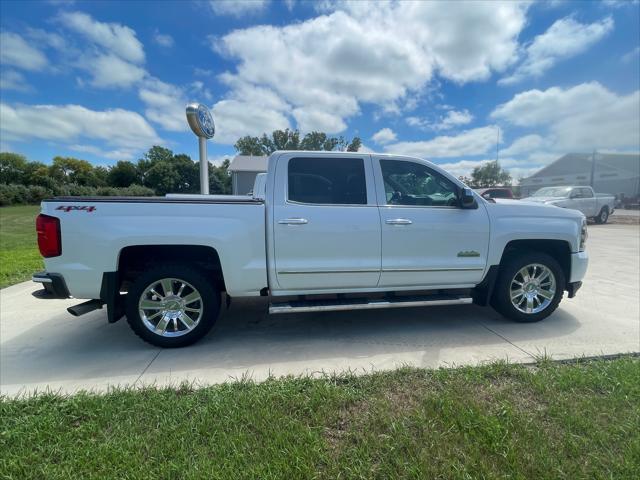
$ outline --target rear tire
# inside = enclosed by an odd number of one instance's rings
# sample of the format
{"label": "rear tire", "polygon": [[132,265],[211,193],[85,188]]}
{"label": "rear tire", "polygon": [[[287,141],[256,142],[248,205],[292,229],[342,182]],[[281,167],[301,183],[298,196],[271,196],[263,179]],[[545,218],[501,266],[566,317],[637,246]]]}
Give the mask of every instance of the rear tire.
{"label": "rear tire", "polygon": [[599,224],[606,224],[608,220],[609,216],[609,211],[608,207],[604,206],[601,210],[599,214],[595,218],[596,223]]}
{"label": "rear tire", "polygon": [[532,252],[520,252],[509,255],[501,264],[491,303],[495,310],[513,321],[526,323],[539,321],[549,316],[558,306],[562,298],[565,287],[565,277],[562,269],[554,258],[544,253]]}
{"label": "rear tire", "polygon": [[183,264],[167,264],[150,269],[138,277],[129,288],[126,301],[126,317],[131,328],[140,338],[153,345],[164,348],[173,348],[187,346],[199,340],[207,334],[217,319],[220,309],[220,294],[209,280],[197,269]]}

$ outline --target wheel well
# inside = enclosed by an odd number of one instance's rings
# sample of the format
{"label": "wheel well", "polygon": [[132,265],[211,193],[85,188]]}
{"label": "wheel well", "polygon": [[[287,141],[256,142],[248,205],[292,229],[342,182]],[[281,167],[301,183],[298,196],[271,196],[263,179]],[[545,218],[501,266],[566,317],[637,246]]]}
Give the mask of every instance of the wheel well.
{"label": "wheel well", "polygon": [[221,291],[226,291],[223,273],[218,253],[214,248],[200,245],[137,245],[123,248],[119,254],[118,271],[121,283],[124,284],[133,280],[142,272],[154,265],[165,263],[188,263],[196,266],[212,278]]}
{"label": "wheel well", "polygon": [[553,257],[560,265],[568,283],[570,276],[571,248],[568,242],[560,240],[543,240],[515,240],[508,243],[505,248],[501,259],[501,263],[508,256],[518,252],[528,251],[529,252],[543,252]]}

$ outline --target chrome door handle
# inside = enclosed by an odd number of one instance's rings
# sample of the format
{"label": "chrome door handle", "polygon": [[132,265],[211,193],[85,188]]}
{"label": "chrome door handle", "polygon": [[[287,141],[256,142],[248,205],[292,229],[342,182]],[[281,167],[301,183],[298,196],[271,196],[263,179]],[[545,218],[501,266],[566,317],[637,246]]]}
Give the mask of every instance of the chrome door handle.
{"label": "chrome door handle", "polygon": [[288,219],[283,219],[278,221],[278,224],[291,225],[303,225],[308,223],[308,220],[304,218],[286,218]]}
{"label": "chrome door handle", "polygon": [[412,221],[408,219],[400,218],[396,218],[398,219],[389,219],[385,220],[385,223],[389,225],[408,225],[412,224]]}

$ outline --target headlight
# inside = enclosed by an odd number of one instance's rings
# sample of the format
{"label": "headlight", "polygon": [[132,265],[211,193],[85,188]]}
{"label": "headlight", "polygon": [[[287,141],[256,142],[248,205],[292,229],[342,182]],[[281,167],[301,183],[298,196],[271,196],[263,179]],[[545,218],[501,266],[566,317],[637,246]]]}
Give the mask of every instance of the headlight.
{"label": "headlight", "polygon": [[587,228],[587,220],[583,216],[582,221],[580,239],[580,244],[579,249],[580,251],[584,251],[586,246],[586,241],[588,237]]}

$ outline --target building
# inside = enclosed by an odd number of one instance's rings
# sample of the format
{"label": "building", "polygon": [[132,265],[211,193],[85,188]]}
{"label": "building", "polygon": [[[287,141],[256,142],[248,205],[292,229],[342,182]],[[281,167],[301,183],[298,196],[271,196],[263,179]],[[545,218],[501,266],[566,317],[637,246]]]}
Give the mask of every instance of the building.
{"label": "building", "polygon": [[246,195],[252,191],[255,179],[258,173],[263,173],[267,171],[267,156],[258,156],[238,155],[231,161],[228,169],[232,177],[232,193],[235,195]]}
{"label": "building", "polygon": [[520,181],[521,197],[529,196],[542,187],[566,185],[591,185],[597,193],[604,193],[633,198],[640,194],[640,153],[629,154],[583,153],[569,153],[556,160],[533,175]]}

